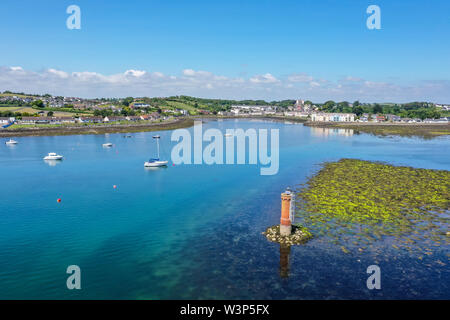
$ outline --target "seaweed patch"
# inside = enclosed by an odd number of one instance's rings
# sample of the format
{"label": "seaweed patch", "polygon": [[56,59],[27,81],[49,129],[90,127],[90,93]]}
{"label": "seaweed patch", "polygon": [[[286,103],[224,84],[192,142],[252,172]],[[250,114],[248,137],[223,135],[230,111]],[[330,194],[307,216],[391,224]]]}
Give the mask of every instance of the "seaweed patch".
{"label": "seaweed patch", "polygon": [[385,163],[365,161],[354,159],[341,159],[340,161],[324,163],[323,168],[298,191],[297,214],[302,220],[302,224],[306,226],[317,236],[325,235],[331,238],[333,242],[341,246],[342,252],[349,253],[348,247],[343,246],[349,241],[362,252],[370,244],[385,237],[392,237],[391,247],[395,249],[403,248],[410,250],[418,249],[423,254],[432,255],[432,247],[449,244],[450,235],[448,231],[450,196],[450,171],[423,169],[401,166],[393,166]]}

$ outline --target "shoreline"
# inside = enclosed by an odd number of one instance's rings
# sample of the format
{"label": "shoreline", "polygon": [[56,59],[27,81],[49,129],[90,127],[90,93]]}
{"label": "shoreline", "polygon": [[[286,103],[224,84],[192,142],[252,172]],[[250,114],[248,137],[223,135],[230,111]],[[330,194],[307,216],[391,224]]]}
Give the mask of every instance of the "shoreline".
{"label": "shoreline", "polygon": [[305,126],[312,127],[333,129],[331,128],[342,129],[351,129],[358,133],[366,133],[381,136],[402,136],[411,137],[416,136],[424,138],[434,138],[440,136],[450,135],[450,124],[430,123],[371,123],[353,122],[349,123],[343,122],[332,123],[326,122],[311,122],[309,121],[304,123]]}
{"label": "shoreline", "polygon": [[450,135],[450,124],[428,123],[385,123],[337,122],[333,123],[327,122],[312,122],[301,118],[265,116],[213,116],[204,115],[182,118],[167,122],[154,123],[120,124],[111,124],[80,126],[37,127],[22,127],[18,129],[11,128],[0,130],[0,138],[20,137],[31,136],[48,136],[69,135],[92,134],[119,133],[124,133],[145,132],[163,130],[172,130],[180,128],[188,128],[193,126],[196,120],[247,119],[275,121],[290,121],[300,123],[306,126],[311,127],[330,129],[334,128],[341,129],[351,129],[358,133],[366,133],[381,136],[416,136],[424,138],[434,138],[440,136]]}
{"label": "shoreline", "polygon": [[0,138],[6,138],[32,136],[49,136],[70,135],[93,134],[118,133],[122,133],[145,132],[163,130],[172,130],[182,128],[188,128],[194,126],[194,121],[227,119],[251,119],[277,121],[290,121],[304,123],[304,119],[285,117],[241,116],[203,116],[194,116],[187,118],[181,118],[173,121],[157,123],[119,124],[105,124],[99,125],[75,126],[39,127],[34,126],[26,127],[22,127],[18,129],[11,128],[7,129],[0,129]]}
{"label": "shoreline", "polygon": [[62,126],[53,128],[45,127],[35,127],[15,129],[6,129],[0,130],[0,137],[14,137],[37,136],[49,136],[70,135],[93,134],[118,133],[124,133],[143,132],[165,130],[172,130],[180,128],[185,128],[193,126],[195,120],[187,118],[183,118],[168,122],[137,124],[118,124],[89,126]]}

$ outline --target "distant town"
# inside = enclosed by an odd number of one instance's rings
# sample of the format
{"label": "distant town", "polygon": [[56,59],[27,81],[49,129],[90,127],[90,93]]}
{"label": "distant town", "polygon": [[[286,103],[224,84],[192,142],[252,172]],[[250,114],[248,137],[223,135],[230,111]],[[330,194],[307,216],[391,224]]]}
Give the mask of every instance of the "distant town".
{"label": "distant town", "polygon": [[198,116],[247,117],[269,117],[292,118],[313,122],[371,122],[380,123],[384,122],[401,123],[448,123],[450,119],[450,105],[427,102],[414,102],[401,104],[391,103],[361,103],[357,101],[350,103],[345,101],[341,102],[328,101],[324,103],[316,103],[306,100],[287,100],[267,102],[263,100],[244,100],[240,101],[216,99],[207,99],[184,96],[178,96],[162,98],[109,98],[86,99],[74,97],[53,96],[49,94],[37,95],[4,91],[0,96],[0,126],[5,129],[11,126],[68,125],[85,124],[130,123],[144,121],[163,121],[177,117]]}

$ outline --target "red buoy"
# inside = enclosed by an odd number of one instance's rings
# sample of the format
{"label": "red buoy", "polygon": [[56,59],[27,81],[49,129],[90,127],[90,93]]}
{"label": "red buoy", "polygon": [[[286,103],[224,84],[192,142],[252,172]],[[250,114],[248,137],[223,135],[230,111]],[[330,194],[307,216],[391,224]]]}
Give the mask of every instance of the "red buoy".
{"label": "red buoy", "polygon": [[59,204],[61,202],[61,198],[58,198],[57,201]]}
{"label": "red buoy", "polygon": [[118,187],[115,185],[113,185],[114,190],[116,188]]}

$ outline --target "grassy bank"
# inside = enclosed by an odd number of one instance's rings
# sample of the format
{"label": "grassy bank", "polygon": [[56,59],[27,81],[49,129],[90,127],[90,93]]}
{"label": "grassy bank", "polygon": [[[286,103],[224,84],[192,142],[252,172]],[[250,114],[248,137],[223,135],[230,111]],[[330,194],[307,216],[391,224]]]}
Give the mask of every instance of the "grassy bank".
{"label": "grassy bank", "polygon": [[63,135],[92,134],[117,133],[123,133],[140,132],[166,130],[173,130],[179,128],[191,127],[195,122],[191,119],[183,119],[185,118],[164,122],[130,123],[87,125],[50,125],[28,126],[23,126],[17,127],[13,126],[6,129],[0,130],[0,137],[38,136]]}
{"label": "grassy bank", "polygon": [[226,119],[257,119],[275,121],[281,121],[304,122],[305,120],[297,118],[285,117],[257,117],[253,116],[245,117],[237,117],[207,116],[204,115],[200,116],[195,116],[187,118],[179,118],[175,120],[166,122],[160,122],[132,123],[124,121],[113,123],[86,124],[82,125],[78,124],[50,124],[28,125],[14,125],[5,129],[0,129],[0,137],[36,136],[64,135],[87,134],[122,133],[164,130],[171,130],[179,128],[184,128],[193,126],[195,121]]}
{"label": "grassy bank", "polygon": [[303,220],[303,224],[317,233],[328,236],[337,244],[341,245],[344,252],[348,252],[346,240],[351,239],[351,243],[362,251],[374,241],[388,237],[392,238],[392,248],[404,247],[409,250],[416,249],[416,242],[427,243],[426,248],[420,247],[421,254],[432,254],[432,247],[450,242],[448,230],[450,199],[450,171],[421,169],[394,166],[382,163],[348,159],[343,159],[337,162],[325,163],[322,168],[299,192],[298,214]]}
{"label": "grassy bank", "polygon": [[353,129],[356,133],[361,132],[383,136],[390,136],[394,135],[411,137],[416,136],[424,138],[433,138],[439,136],[450,134],[450,124],[412,124],[376,123],[331,123],[305,122],[306,126],[326,128],[338,128]]}

